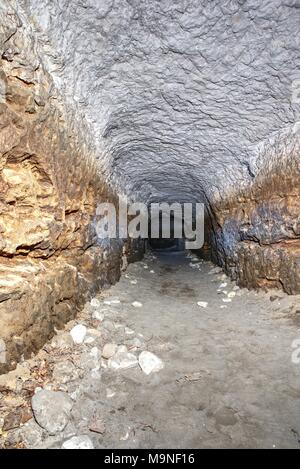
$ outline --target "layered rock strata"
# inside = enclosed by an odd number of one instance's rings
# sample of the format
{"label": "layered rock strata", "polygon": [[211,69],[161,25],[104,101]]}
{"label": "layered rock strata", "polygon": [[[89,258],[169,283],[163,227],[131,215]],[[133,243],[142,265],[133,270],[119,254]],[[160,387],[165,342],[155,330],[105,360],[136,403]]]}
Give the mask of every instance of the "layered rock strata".
{"label": "layered rock strata", "polygon": [[0,27],[1,74],[0,131],[0,315],[1,356],[0,373],[13,367],[22,356],[26,357],[41,347],[50,336],[68,320],[74,317],[88,296],[106,284],[111,284],[119,278],[121,268],[134,252],[135,247],[116,240],[104,242],[98,239],[95,228],[95,216],[97,204],[104,201],[117,202],[117,196],[102,177],[83,128],[79,131],[60,98],[39,56],[36,38],[26,23],[4,2],[1,8],[5,18]]}

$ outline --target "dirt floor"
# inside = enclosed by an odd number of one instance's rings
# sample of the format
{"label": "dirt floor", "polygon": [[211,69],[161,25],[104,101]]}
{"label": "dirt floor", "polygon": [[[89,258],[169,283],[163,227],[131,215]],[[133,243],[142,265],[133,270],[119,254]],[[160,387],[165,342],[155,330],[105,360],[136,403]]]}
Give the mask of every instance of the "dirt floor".
{"label": "dirt floor", "polygon": [[[167,254],[149,253],[143,261],[130,265],[118,284],[101,294],[90,304],[34,358],[21,364],[17,371],[0,378],[0,429],[0,443],[2,447],[55,448],[89,445],[100,448],[300,448],[300,365],[294,340],[300,339],[300,297],[289,297],[281,292],[257,292],[240,289],[209,262],[200,261],[191,254],[179,253]],[[146,375],[138,363],[141,351],[151,351],[162,361],[164,368]],[[77,324],[85,325],[83,343],[74,344],[69,331]],[[69,404],[63,408],[63,421],[59,430],[57,427],[61,402],[55,396],[68,398]],[[116,344],[107,348],[119,351],[109,360],[101,357],[106,343]],[[48,389],[50,401],[39,399]],[[49,402],[53,403],[54,412],[49,409]]]}

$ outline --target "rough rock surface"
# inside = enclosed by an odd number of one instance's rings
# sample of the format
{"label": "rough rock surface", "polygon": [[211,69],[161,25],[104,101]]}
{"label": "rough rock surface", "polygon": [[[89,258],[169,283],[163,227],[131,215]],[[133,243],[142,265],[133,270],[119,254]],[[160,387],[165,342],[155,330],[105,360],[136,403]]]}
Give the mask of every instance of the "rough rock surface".
{"label": "rough rock surface", "polygon": [[139,359],[139,364],[143,372],[147,375],[148,375],[154,372],[157,372],[163,369],[164,365],[161,359],[154,354],[148,351],[143,351],[139,356],[138,361]]}
{"label": "rough rock surface", "polygon": [[80,436],[76,436],[71,438],[63,443],[62,448],[63,449],[73,450],[74,449],[92,449],[94,448],[93,443],[90,438],[86,435],[82,435]]}
{"label": "rough rock surface", "polygon": [[51,74],[69,102],[75,102],[93,130],[100,163],[106,175],[120,188],[131,196],[143,201],[168,200],[205,202],[207,209],[207,225],[214,230],[210,237],[215,259],[245,286],[281,286],[289,293],[299,293],[300,284],[299,249],[299,135],[300,105],[294,87],[299,67],[299,0],[274,0],[270,2],[235,0],[208,2],[204,0],[137,0],[83,1],[72,3],[66,0],[23,0],[22,5],[35,21],[35,28]]}
{"label": "rough rock surface", "polygon": [[88,295],[95,292],[102,286],[116,281],[119,277],[121,267],[134,251],[134,247],[115,240],[105,243],[98,239],[95,230],[95,210],[99,202],[116,200],[116,193],[111,189],[98,169],[92,143],[83,120],[79,125],[71,111],[65,105],[51,75],[47,72],[39,46],[39,40],[21,7],[21,2],[2,1],[0,7],[1,18],[0,33],[0,82],[1,86],[0,107],[0,316],[1,339],[6,349],[0,352],[0,373],[14,367],[21,356],[28,357],[32,351],[36,351],[54,334],[54,330],[76,315]]}
{"label": "rough rock surface", "polygon": [[65,393],[58,391],[56,392],[48,390],[40,390],[32,397],[32,408],[34,416],[39,425],[46,430],[47,430],[50,435],[54,435],[63,431],[65,428],[70,418],[70,414],[72,409],[73,403],[70,397]]}
{"label": "rough rock surface", "polygon": [[299,293],[300,258],[299,205],[299,104],[292,96],[299,63],[299,0],[246,1],[162,0],[79,0],[2,0],[1,4],[0,47],[1,66],[0,75],[0,328],[6,351],[1,353],[0,372],[12,368],[21,357],[39,349],[54,333],[54,329],[75,316],[89,294],[117,279],[131,252],[131,247],[118,243],[100,243],[95,234],[95,208],[100,201],[114,200],[118,191],[140,201],[188,201],[205,202],[207,211],[207,244],[213,252],[213,258],[243,285],[281,287],[288,293]]}
{"label": "rough rock surface", "polygon": [[[148,270],[144,269],[144,262],[133,262],[117,284],[97,296],[101,309],[105,300],[116,295],[120,300],[120,305],[112,304],[107,308],[104,321],[94,321],[88,303],[75,319],[66,325],[62,336],[73,328],[76,323],[101,332],[94,343],[71,344],[71,349],[53,347],[53,340],[47,343],[39,353],[8,374],[0,376],[0,444],[0,448],[60,448],[66,444],[80,445],[88,436],[95,447],[108,449],[161,448],[299,448],[300,424],[299,418],[300,374],[299,296],[290,296],[277,290],[255,292],[240,288],[211,263],[181,253],[170,255],[160,253],[157,259],[147,256]],[[64,430],[53,437],[30,416],[32,394],[37,386],[46,390],[61,391],[72,399],[73,405],[69,421]],[[114,369],[109,368],[107,359],[101,358],[101,352],[108,343],[118,344],[121,350],[127,350],[137,358],[149,351],[163,361],[164,367],[159,372],[146,375],[139,366]],[[143,302],[143,309],[137,309],[131,305],[134,297]],[[103,322],[110,320],[114,328],[107,332]],[[201,308],[196,304],[200,300],[208,302],[207,308]],[[136,332],[129,337],[125,330],[130,327]],[[223,298],[232,297],[230,303],[224,305]],[[19,418],[24,424],[14,428]],[[131,283],[134,278],[139,282],[136,286]],[[149,269],[154,269],[157,275],[152,275]]]}

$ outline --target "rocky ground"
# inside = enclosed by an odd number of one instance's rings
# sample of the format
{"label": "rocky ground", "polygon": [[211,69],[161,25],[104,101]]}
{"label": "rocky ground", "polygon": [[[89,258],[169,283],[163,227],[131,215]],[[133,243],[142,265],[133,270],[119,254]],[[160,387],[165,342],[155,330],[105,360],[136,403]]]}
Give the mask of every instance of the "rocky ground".
{"label": "rocky ground", "polygon": [[91,300],[76,319],[70,322],[32,359],[21,363],[16,370],[0,377],[0,447],[7,448],[164,448],[258,447],[281,448],[300,447],[300,363],[296,340],[300,338],[300,298],[275,291],[264,293],[240,289],[223,274],[220,269],[189,254],[149,254],[142,261],[131,265],[118,283]]}

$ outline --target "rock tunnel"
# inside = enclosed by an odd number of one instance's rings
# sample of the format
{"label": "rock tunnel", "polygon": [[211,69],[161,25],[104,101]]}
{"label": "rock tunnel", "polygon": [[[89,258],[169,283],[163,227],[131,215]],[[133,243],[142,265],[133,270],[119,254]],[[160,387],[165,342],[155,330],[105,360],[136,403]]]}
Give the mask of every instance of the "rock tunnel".
{"label": "rock tunnel", "polygon": [[[93,0],[1,0],[0,48],[1,58],[0,83],[0,332],[0,374],[15,369],[17,364],[37,353],[68,322],[74,320],[90,299],[125,276],[127,265],[144,257],[144,239],[122,239],[100,240],[94,228],[98,203],[117,203],[119,195],[134,203],[202,203],[205,207],[205,244],[193,254],[217,265],[216,270],[251,295],[264,295],[268,289],[299,305],[300,283],[300,125],[300,34],[300,4],[298,0],[275,0],[264,2],[253,0]],[[151,241],[152,248],[172,247],[172,241]]]}

